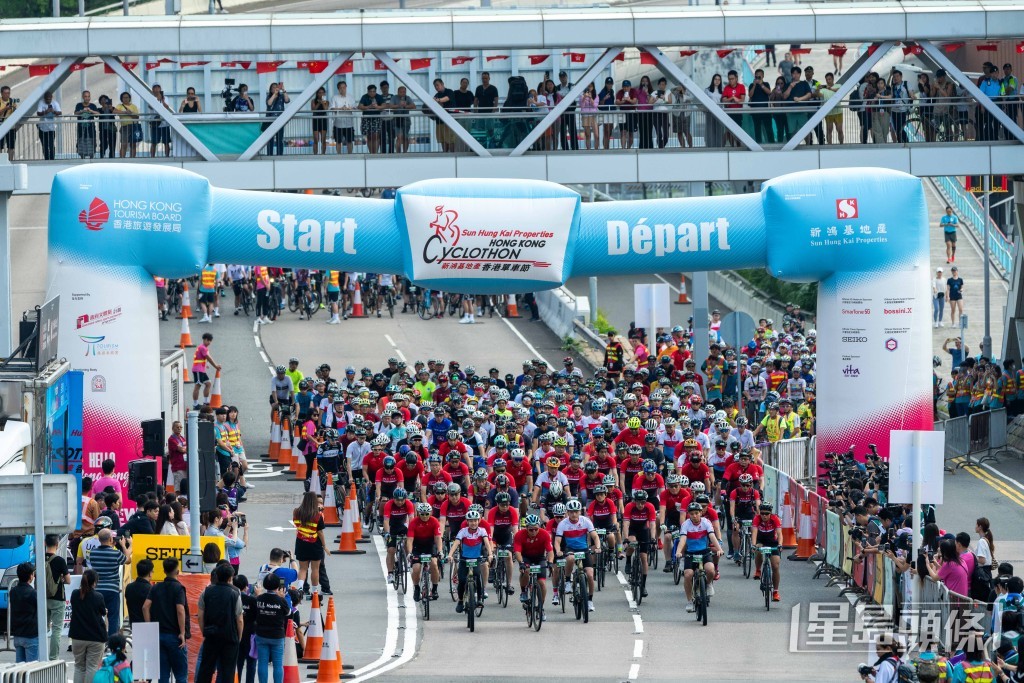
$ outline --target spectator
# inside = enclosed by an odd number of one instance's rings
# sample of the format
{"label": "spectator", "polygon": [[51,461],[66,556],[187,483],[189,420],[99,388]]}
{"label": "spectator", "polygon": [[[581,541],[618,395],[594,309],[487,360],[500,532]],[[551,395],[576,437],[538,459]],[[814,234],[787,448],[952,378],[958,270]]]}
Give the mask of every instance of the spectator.
{"label": "spectator", "polygon": [[173,672],[175,681],[186,681],[188,664],[185,646],[186,641],[191,637],[189,613],[185,589],[177,579],[179,572],[179,561],[174,558],[163,559],[164,581],[152,587],[148,598],[143,605],[143,612],[147,622],[158,622],[160,635],[160,683],[169,683],[169,675]]}
{"label": "spectator", "polygon": [[176,523],[177,521],[174,509],[170,504],[158,505],[158,512],[154,526],[154,533],[161,535],[179,535],[179,531]]}
{"label": "spectator", "polygon": [[892,99],[892,92],[884,78],[879,77],[875,83],[874,96],[871,101],[872,110],[871,125],[871,139],[874,144],[887,144],[891,123]]}
{"label": "spectator", "polygon": [[[271,120],[264,124],[265,128],[271,124],[272,120],[280,116],[290,100],[283,82],[276,82],[270,84],[266,99],[266,117]],[[284,155],[284,133],[283,128],[273,135],[267,146],[267,156]]]}
{"label": "spectator", "polygon": [[680,147],[693,147],[693,142],[691,130],[691,120],[692,102],[685,87],[680,85],[673,88],[672,93],[673,114],[672,121],[672,126],[675,128]]}
{"label": "spectator", "polygon": [[[791,77],[785,91],[785,99],[791,107],[803,107],[808,106],[815,95],[810,83],[801,79],[802,72],[798,67],[794,66],[791,71]],[[788,127],[790,135],[795,134],[809,117],[808,113],[802,111],[796,112],[791,111],[788,115]],[[811,137],[809,134],[805,139],[805,143],[810,144]]]}
{"label": "spectator", "polygon": [[589,150],[598,148],[597,114],[598,110],[597,100],[596,85],[592,83],[587,85],[584,91],[579,98],[579,107],[582,117],[582,125],[584,136],[585,149]]}
{"label": "spectator", "polygon": [[477,86],[475,91],[473,104],[474,108],[487,112],[497,112],[499,93],[496,87],[490,83],[491,74],[486,71],[481,73],[481,85]]}
{"label": "spectator", "polygon": [[640,78],[639,86],[636,90],[637,98],[637,117],[638,149],[653,149],[653,88],[649,77],[645,75]]}
{"label": "spectator", "polygon": [[909,111],[915,99],[908,83],[904,82],[902,72],[898,70],[893,70],[892,75],[891,97],[892,101],[891,119],[896,141],[901,144],[907,144],[908,138],[905,130]]}
{"label": "spectator", "polygon": [[354,118],[350,112],[355,108],[355,103],[347,92],[347,84],[344,80],[337,84],[338,93],[331,98],[330,108],[333,113],[332,127],[337,153],[341,154],[343,145],[349,154],[353,153],[354,135]]}
{"label": "spectator", "polygon": [[78,122],[76,126],[76,151],[81,158],[94,158],[96,151],[96,127],[94,121],[100,112],[99,107],[91,101],[91,92],[87,90],[82,92],[82,100],[76,104],[74,112]]}
{"label": "spectator", "polygon": [[48,657],[51,662],[60,658],[61,633],[63,628],[66,604],[65,597],[65,585],[70,583],[71,573],[65,559],[58,551],[60,538],[54,534],[48,534],[45,538],[45,552],[47,579],[45,583],[47,594],[47,623],[50,630]]}
{"label": "spectator", "polygon": [[933,580],[942,581],[949,590],[962,596],[968,595],[970,580],[967,564],[959,554],[954,540],[947,539],[939,542],[939,550],[940,560],[937,564],[931,556],[926,557],[928,573]]}
{"label": "spectator", "polygon": [[673,100],[672,94],[667,85],[667,79],[660,77],[652,96],[652,105],[654,110],[653,119],[656,145],[660,149],[666,148],[670,134],[669,113]]}
{"label": "spectator", "polygon": [[240,564],[240,554],[247,544],[247,526],[242,526],[243,534],[239,537],[239,514],[232,514],[226,518],[217,511],[211,514],[210,524],[207,529],[207,535],[214,536],[223,536],[228,560],[232,566],[237,568]]}
{"label": "spectator", "polygon": [[785,87],[787,87],[792,79],[792,70],[796,65],[793,59],[792,53],[786,52],[783,60],[777,63],[779,75],[785,82]]}
{"label": "spectator", "polygon": [[775,84],[770,97],[770,105],[773,111],[772,118],[775,128],[776,142],[782,143],[788,140],[790,136],[789,121],[786,111],[786,99],[787,81],[781,76],[776,79]]}
{"label": "spectator", "polygon": [[108,96],[104,94],[99,97],[100,112],[98,116],[99,158],[113,158],[117,144],[117,126],[115,122],[116,114],[112,99]]}
{"label": "spectator", "polygon": [[925,141],[932,142],[935,140],[935,127],[936,113],[933,105],[932,94],[933,87],[928,74],[923,72],[918,74],[917,79],[917,91],[915,97],[918,103],[918,108],[919,116],[924,124]]}
{"label": "spectator", "polygon": [[254,634],[256,611],[256,598],[252,593],[247,577],[236,573],[233,579],[233,584],[240,594],[243,612],[243,627],[240,644],[237,652],[236,669],[238,680],[242,680],[243,666],[245,670],[245,683],[255,683],[257,658],[249,656],[250,648]]}
{"label": "spectator", "polygon": [[[460,113],[465,114],[471,111],[474,98],[473,94],[469,89],[469,78],[461,78],[459,89],[454,91],[453,95],[454,105],[453,113]],[[467,117],[463,117],[462,126],[468,129],[473,129],[475,121]],[[463,143],[457,142],[457,151],[465,151],[466,147]]]}
{"label": "spectator", "polygon": [[119,138],[120,142],[119,155],[122,159],[127,156],[135,158],[137,154],[137,145],[143,139],[141,123],[139,123],[139,108],[132,103],[131,93],[125,91],[120,94],[120,102],[115,109],[118,115],[118,121],[120,125]]}
{"label": "spectator", "polygon": [[218,565],[211,575],[211,583],[200,596],[198,602],[198,621],[203,637],[200,660],[195,677],[196,683],[211,683],[215,669],[220,682],[234,680],[240,639],[243,632],[243,609],[239,591],[231,584],[235,573],[229,565]]}
{"label": "spectator", "polygon": [[[705,131],[705,147],[721,147],[723,144],[724,129],[720,121],[709,111],[706,116]],[[716,108],[720,108],[723,97],[723,80],[721,75],[716,73],[712,77],[709,87],[705,89],[705,93],[712,101]]]}
{"label": "spectator", "polygon": [[132,541],[122,536],[118,538],[115,546],[112,530],[104,529],[98,533],[99,546],[92,550],[88,559],[88,566],[98,574],[97,590],[106,602],[108,621],[108,638],[120,629],[122,596],[121,591],[121,567],[128,563],[127,553]]}
{"label": "spectator", "polygon": [[376,84],[369,84],[366,93],[361,97],[357,108],[362,112],[361,127],[361,133],[365,139],[368,152],[373,155],[379,151],[380,135],[380,110],[382,106],[382,99],[378,93]]}
{"label": "spectator", "polygon": [[115,673],[118,683],[133,683],[133,672],[126,651],[128,647],[127,639],[118,633],[107,640],[107,648],[110,653],[102,659],[103,666],[108,666],[112,668]]}
{"label": "spectator", "polygon": [[[205,572],[211,572],[222,559],[222,554],[217,544],[211,541],[206,544],[202,551],[202,556]],[[209,511],[207,518],[208,522],[217,511]],[[202,535],[207,535],[212,526],[207,526]]]}
{"label": "spectator", "polygon": [[183,424],[179,421],[173,421],[172,426],[172,434],[168,437],[167,450],[169,461],[170,479],[168,483],[171,487],[176,485],[180,487],[180,483],[188,478],[187,453],[187,442],[183,432]]}
{"label": "spectator", "polygon": [[[96,589],[98,577],[94,570],[88,569],[82,576],[80,587],[72,592],[70,600],[71,614],[69,626],[69,634],[74,660],[74,672],[73,683],[91,683],[102,662],[104,646],[109,636],[105,617],[107,613],[105,601]],[[169,683],[165,679],[160,683]]]}
{"label": "spectator", "polygon": [[100,515],[101,509],[99,504],[93,496],[93,479],[88,476],[82,476],[81,515],[81,528],[71,533],[69,544],[69,551],[72,556],[78,556],[78,547],[84,538],[94,535],[94,522]]}
{"label": "spectator", "polygon": [[934,328],[939,328],[943,326],[946,286],[946,281],[943,276],[943,268],[937,268],[935,277],[932,281],[933,311],[933,324]]}
{"label": "spectator", "polygon": [[[822,100],[821,89],[821,84],[814,77],[814,69],[810,66],[804,67],[805,80],[812,91],[812,97],[809,102],[809,106],[812,105],[819,106]],[[818,144],[824,144],[824,132],[820,121],[813,129],[813,133]],[[808,118],[812,115],[808,113]]]}
{"label": "spectator", "polygon": [[326,95],[326,89],[320,86],[317,90],[311,102],[312,120],[313,148],[313,154],[326,154],[327,124],[327,113],[329,109],[329,101]]}
{"label": "spectator", "polygon": [[154,567],[152,560],[145,558],[137,563],[135,571],[136,579],[127,585],[124,591],[129,621],[132,625],[145,622],[144,609],[144,604],[149,597],[152,589],[152,574]]}
{"label": "spectator", "polygon": [[747,89],[747,96],[750,107],[754,110],[752,117],[755,141],[759,144],[766,143],[772,145],[775,141],[772,125],[772,119],[770,114],[767,110],[771,97],[772,89],[764,82],[764,69],[756,69],[754,73],[754,80]]}
{"label": "spectator", "polygon": [[[722,100],[725,109],[729,112],[729,116],[738,126],[742,127],[742,110],[746,97],[746,87],[739,82],[738,73],[734,70],[730,70],[727,74],[727,82],[722,91]],[[740,146],[739,140],[731,132],[725,131],[725,145],[730,146]]]}
{"label": "spectator", "polygon": [[56,117],[62,116],[60,105],[55,99],[52,92],[45,92],[35,114],[39,117],[38,130],[38,135],[42,147],[44,160],[55,160]]}
{"label": "spectator", "polygon": [[958,325],[959,317],[963,315],[963,289],[964,283],[963,279],[959,277],[958,268],[954,265],[951,269],[951,275],[946,282],[946,298],[950,309],[951,317],[951,326],[955,327]]}
{"label": "spectator", "polygon": [[121,497],[120,493],[106,493],[102,497],[105,507],[100,516],[109,518],[111,521],[111,527],[114,531],[118,531],[120,527],[120,516],[119,512],[122,508]]}
{"label": "spectator", "polygon": [[[443,80],[439,78],[435,78],[433,82],[435,93],[433,97],[434,101],[446,110],[454,108],[455,104],[453,91],[445,87]],[[455,134],[442,120],[436,119],[436,138],[441,147],[443,152],[453,152],[455,148]]]}
{"label": "spectator", "polygon": [[246,113],[256,111],[255,103],[249,94],[249,87],[245,83],[238,85],[238,94],[232,102],[232,111]]}
{"label": "spectator", "polygon": [[390,92],[390,83],[386,80],[382,80],[380,84],[381,114],[380,129],[380,152],[384,154],[395,153],[395,128],[394,124],[395,118],[394,103],[396,95]]}
{"label": "spectator", "polygon": [[199,98],[197,97],[195,88],[190,86],[186,90],[186,96],[182,101],[178,109],[179,114],[189,114],[202,113],[202,107]]}
{"label": "spectator", "polygon": [[[1016,76],[1012,73],[1013,67],[1011,63],[1005,63],[1002,68],[1003,74],[1001,81],[1003,95],[1000,101],[1000,105],[1003,110],[1011,121],[1016,125],[1020,108],[1020,103],[1021,88],[1020,83]],[[1007,128],[1002,126],[1004,140],[1010,140],[1014,139],[1012,135]]]}
{"label": "spectator", "polygon": [[144,496],[137,502],[137,510],[121,529],[121,533],[129,536],[136,533],[143,534],[155,534],[157,527],[153,525],[158,521],[158,517],[161,507],[156,501]]}
{"label": "spectator", "polygon": [[605,78],[604,86],[597,96],[597,100],[598,108],[601,113],[600,122],[602,130],[602,145],[603,149],[609,149],[614,130],[617,115],[613,113],[616,105],[616,96],[613,78],[609,76]]}
{"label": "spectator", "polygon": [[877,637],[876,648],[879,658],[872,666],[873,673],[866,676],[865,680],[869,683],[898,683],[898,669],[900,662],[900,657],[903,653],[903,649],[898,639],[889,634],[882,634]]}
{"label": "spectator", "polygon": [[105,492],[108,487],[112,488],[112,492],[122,494],[122,485],[119,480],[114,477],[114,471],[117,463],[112,459],[105,459],[101,464],[103,476],[93,481],[93,492],[98,493]]}
{"label": "spectator", "polygon": [[410,138],[410,111],[415,109],[416,105],[407,93],[407,89],[404,85],[399,87],[391,105],[395,112],[393,123],[395,138],[395,153],[405,153],[409,152]]}
{"label": "spectator", "polygon": [[634,133],[637,129],[636,108],[639,101],[637,91],[633,88],[630,80],[623,80],[621,89],[616,94],[614,103],[619,110],[625,112],[620,121],[620,149],[632,149]]}
{"label": "spectator", "polygon": [[955,262],[955,256],[957,240],[958,217],[955,215],[951,206],[947,205],[945,208],[945,213],[940,219],[940,226],[943,231],[943,235],[945,243],[947,259],[947,263],[951,263]]}
{"label": "spectator", "polygon": [[287,588],[277,575],[269,574],[263,581],[264,592],[256,598],[256,615],[254,629],[257,654],[257,668],[259,683],[267,683],[268,663],[272,661],[274,665],[274,683],[284,683],[283,658],[283,650],[285,643],[286,624],[290,613],[290,609],[284,597]]}
{"label": "spectator", "polygon": [[[157,157],[157,146],[162,144],[164,148],[164,156],[169,158],[171,149],[170,126],[168,121],[163,118],[159,109],[155,109],[153,113],[154,118],[150,123],[151,157]],[[152,93],[164,110],[169,113],[174,113],[171,103],[165,97],[161,85],[155,84],[152,87]]]}
{"label": "spectator", "polygon": [[[559,129],[559,147],[563,150],[579,150],[579,145],[576,121],[576,102],[572,102],[564,113],[560,116]],[[567,71],[561,70],[558,75],[559,82],[556,86],[557,100],[559,102],[566,97],[575,85],[569,81]],[[648,78],[648,87],[650,82]]]}
{"label": "spectator", "polygon": [[607,372],[610,379],[617,379],[624,367],[625,359],[625,350],[622,344],[617,339],[614,333],[609,332],[604,356],[603,367]]}
{"label": "spectator", "polygon": [[35,577],[34,565],[30,562],[24,562],[17,565],[16,571],[18,582],[9,592],[11,619],[11,632],[17,663],[37,661],[39,652],[39,637],[37,619],[37,609],[36,588],[33,584]]}
{"label": "spectator", "polygon": [[[824,141],[825,144],[836,144],[834,140],[838,139],[838,144],[844,144],[843,117],[843,110],[841,105],[838,105],[825,116],[825,131],[826,137]],[[825,77],[826,81],[824,85],[819,87],[818,91],[824,106],[824,104],[834,97],[839,88],[832,73],[827,73]],[[832,135],[836,132],[836,136]]]}
{"label": "spectator", "polygon": [[[19,101],[11,97],[11,88],[5,85],[0,88],[0,125],[2,125],[8,117],[14,113],[18,106]],[[0,151],[7,150],[8,156],[8,160],[13,162],[15,159],[15,148],[17,133],[16,127],[0,139]]]}
{"label": "spectator", "polygon": [[[999,101],[1004,94],[1002,81],[998,77],[999,70],[994,65],[986,64],[982,75],[977,84],[981,93],[994,102]],[[976,118],[978,129],[978,139],[984,141],[992,141],[997,139],[999,126],[991,113],[979,102],[976,108]]]}

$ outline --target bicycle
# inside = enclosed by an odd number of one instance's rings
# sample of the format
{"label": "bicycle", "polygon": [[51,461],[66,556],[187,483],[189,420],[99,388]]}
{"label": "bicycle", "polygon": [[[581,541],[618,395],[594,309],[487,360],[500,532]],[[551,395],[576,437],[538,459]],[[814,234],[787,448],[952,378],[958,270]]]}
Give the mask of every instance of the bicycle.
{"label": "bicycle", "polygon": [[456,550],[452,563],[452,568],[449,574],[449,590],[452,601],[457,603],[458,599],[458,578],[457,565],[461,555],[461,550]]}
{"label": "bicycle", "polygon": [[368,490],[370,484],[366,484],[366,488],[360,487],[357,495],[360,499],[359,504],[362,511],[362,522],[367,534],[372,535],[377,517],[374,513],[374,501]]}
{"label": "bicycle", "polygon": [[595,583],[598,591],[601,591],[604,587],[607,569],[605,553],[607,552],[606,545],[607,529],[599,528],[596,529],[599,539],[599,544],[595,554]]}
{"label": "bicycle", "polygon": [[374,311],[380,317],[378,294],[378,289],[376,281],[372,279],[364,282],[363,293],[364,294],[363,301],[367,316],[368,318]]}
{"label": "bicycle", "polygon": [[775,547],[768,548],[758,547],[757,550],[762,556],[762,561],[760,583],[759,587],[764,596],[766,611],[770,611],[770,607],[772,600],[774,590],[773,571],[771,560],[772,556],[780,553],[779,548]]}
{"label": "bicycle", "polygon": [[707,626],[709,599],[707,593],[707,576],[704,567],[704,553],[687,553],[686,558],[691,565],[694,571],[692,589],[694,598],[695,614],[697,621],[701,621],[703,625]]}
{"label": "bicycle", "polygon": [[677,528],[673,527],[671,531],[673,542],[671,555],[673,559],[673,577],[674,585],[679,585],[681,579],[683,574],[683,569],[681,563],[675,559],[675,555],[681,536],[681,531]]}
{"label": "bicycle", "polygon": [[495,553],[496,560],[491,575],[491,583],[497,595],[499,604],[504,608],[508,606],[509,596],[512,591],[506,571],[506,565],[505,560],[511,556],[511,551],[506,548],[498,548]]}
{"label": "bicycle", "polygon": [[659,538],[652,537],[648,543],[648,550],[647,550],[649,570],[655,570],[658,568],[659,558],[658,546],[659,542]]}
{"label": "bicycle", "polygon": [[638,549],[639,543],[635,541],[630,541],[629,546],[633,550],[629,577],[628,581],[633,599],[637,606],[641,604],[643,596],[643,585],[642,587],[643,577],[640,556]]}
{"label": "bicycle", "polygon": [[394,292],[392,287],[382,287],[383,293],[383,298],[388,311],[390,318],[394,319],[394,312],[396,301]]}
{"label": "bicycle", "polygon": [[530,565],[527,567],[528,575],[527,593],[528,601],[522,605],[526,614],[528,627],[532,627],[536,631],[540,631],[544,617],[543,595],[540,586],[540,576],[543,566],[541,565]]}
{"label": "bicycle", "polygon": [[248,317],[255,308],[255,300],[250,286],[246,283],[241,286],[240,303],[241,303],[244,314]]}
{"label": "bicycle", "polygon": [[430,573],[431,564],[433,556],[429,554],[424,554],[419,557],[421,574],[419,583],[420,587],[420,606],[421,612],[425,621],[429,621],[430,617],[430,611],[431,593],[432,589]]}
{"label": "bicycle", "polygon": [[475,620],[482,615],[484,607],[484,602],[479,594],[482,590],[479,577],[476,571],[478,563],[478,559],[464,559],[467,569],[467,577],[466,581],[467,585],[465,594],[466,598],[465,611],[467,615],[467,624],[470,632],[475,632]]}
{"label": "bicycle", "polygon": [[552,570],[552,590],[558,590],[560,597],[559,603],[563,614],[566,612],[566,603],[569,597],[564,594],[564,589],[565,579],[564,581],[566,561],[564,557],[555,560],[555,566]]}
{"label": "bicycle", "polygon": [[736,560],[737,564],[741,565],[743,570],[744,578],[750,579],[753,560],[751,533],[752,520],[740,520],[741,529],[740,532],[741,536],[740,539],[739,556]]}
{"label": "bicycle", "polygon": [[424,289],[421,294],[417,294],[416,303],[416,310],[419,317],[424,320],[429,320],[434,317],[433,304],[430,290]]}
{"label": "bicycle", "polygon": [[[408,566],[409,564],[405,546],[406,536],[395,536],[394,538],[396,545],[394,563],[394,572],[393,585],[396,591],[401,590],[403,594],[407,592],[408,576]],[[421,568],[421,575],[423,570]]]}
{"label": "bicycle", "polygon": [[586,574],[583,564],[587,554],[586,550],[573,553],[575,560],[571,584],[572,584],[572,597],[574,605],[575,616],[578,621],[582,618],[584,623],[589,623],[589,614],[588,601],[589,595],[588,591]]}

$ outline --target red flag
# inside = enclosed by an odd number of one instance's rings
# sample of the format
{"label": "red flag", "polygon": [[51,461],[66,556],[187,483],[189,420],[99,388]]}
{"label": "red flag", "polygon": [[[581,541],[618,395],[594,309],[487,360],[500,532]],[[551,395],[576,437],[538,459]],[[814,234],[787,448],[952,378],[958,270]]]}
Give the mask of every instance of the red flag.
{"label": "red flag", "polygon": [[811,53],[811,48],[792,48],[790,51],[794,54],[805,55]]}
{"label": "red flag", "polygon": [[387,70],[386,66],[383,61],[379,60],[375,60],[374,67],[375,71],[385,71]]}
{"label": "red flag", "polygon": [[156,68],[160,66],[160,62],[156,61],[152,62],[146,62],[145,65],[145,69],[147,70],[151,70]]}
{"label": "red flag", "polygon": [[584,53],[570,52],[569,55],[571,63],[584,63],[586,59],[586,54]]}
{"label": "red flag", "polygon": [[763,49],[755,49],[755,54],[757,54],[759,55],[764,53],[766,51]]}
{"label": "red flag", "polygon": [[641,65],[657,65],[658,63],[654,56],[645,51],[640,51],[640,61]]}
{"label": "red flag", "polygon": [[354,65],[352,60],[347,60],[336,70],[335,74],[346,74],[353,73]]}
{"label": "red flag", "polygon": [[428,68],[431,64],[432,58],[412,58],[410,61],[410,69],[414,71],[423,69]]}
{"label": "red flag", "polygon": [[987,43],[985,44],[980,44],[976,45],[976,50],[980,52],[981,51],[985,51],[992,52],[997,51],[997,43]]}
{"label": "red flag", "polygon": [[98,62],[82,62],[72,66],[71,69],[72,72],[79,71],[86,69],[99,64]]}
{"label": "red flag", "polygon": [[194,61],[190,62],[181,62],[181,67],[186,68],[188,67],[201,66],[209,64],[209,61]]}
{"label": "red flag", "polygon": [[509,55],[492,55],[486,57],[486,61],[489,62],[497,60],[505,60],[509,59]]}
{"label": "red flag", "polygon": [[529,55],[529,60],[531,65],[535,65],[540,64],[547,60],[550,55]]}
{"label": "red flag", "polygon": [[240,68],[245,70],[249,69],[252,63],[251,61],[227,61],[225,62],[221,62],[220,66],[224,68]]}
{"label": "red flag", "polygon": [[679,53],[681,57],[686,57],[691,56],[697,54],[697,50],[690,49],[688,50],[681,50]]}
{"label": "red flag", "polygon": [[[126,61],[121,63],[124,68],[128,70],[134,70],[138,66],[138,62],[128,62]],[[114,74],[115,72],[109,65],[105,65],[105,73]]]}
{"label": "red flag", "polygon": [[457,66],[462,65],[472,61],[475,58],[468,56],[459,56],[451,58],[451,66]]}
{"label": "red flag", "polygon": [[31,77],[38,76],[43,76],[51,74],[56,66],[55,62],[50,64],[39,64],[29,65],[29,74]]}
{"label": "red flag", "polygon": [[1016,48],[1016,52],[1019,53],[1024,53],[1024,42],[1022,42],[1017,44]]}
{"label": "red flag", "polygon": [[317,74],[321,73],[326,70],[329,63],[327,60],[314,60],[309,62],[309,72],[312,74]]}
{"label": "red flag", "polygon": [[276,60],[274,61],[257,61],[256,66],[257,74],[271,73],[276,71],[278,67],[285,63],[285,60]]}
{"label": "red flag", "polygon": [[867,51],[868,54],[871,55],[877,50],[878,46],[877,44],[873,44],[868,46]]}
{"label": "red flag", "polygon": [[947,43],[942,46],[943,50],[947,53],[950,53],[959,50],[965,46],[965,42],[953,42],[951,43]]}
{"label": "red flag", "polygon": [[620,62],[625,60],[624,52],[620,52],[614,59],[613,61],[620,61]]}
{"label": "red flag", "polygon": [[733,52],[735,48],[731,48],[727,49],[720,49],[716,50],[717,54],[719,58],[724,58]]}

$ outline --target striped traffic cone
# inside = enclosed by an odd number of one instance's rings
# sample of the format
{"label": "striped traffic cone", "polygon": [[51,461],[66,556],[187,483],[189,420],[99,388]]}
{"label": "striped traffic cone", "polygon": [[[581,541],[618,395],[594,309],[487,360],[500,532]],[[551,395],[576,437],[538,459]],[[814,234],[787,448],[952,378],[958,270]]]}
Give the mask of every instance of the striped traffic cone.
{"label": "striped traffic cone", "polygon": [[781,509],[782,533],[783,537],[781,546],[788,549],[797,548],[797,540],[795,528],[794,510],[790,494],[787,490],[784,495],[784,501]]}
{"label": "striped traffic cone", "polygon": [[802,501],[800,513],[797,547],[796,551],[787,558],[790,560],[808,560],[815,552],[815,540],[812,531],[812,524],[810,502],[806,498]]}
{"label": "striped traffic cone", "polygon": [[507,298],[506,318],[519,318],[520,316],[517,305],[517,299],[515,294],[509,294]]}
{"label": "striped traffic cone", "polygon": [[353,297],[352,310],[349,316],[351,318],[362,318],[366,317],[361,297],[361,284],[357,279],[355,286]]}
{"label": "striped traffic cone", "polygon": [[[341,521],[339,517],[334,487],[333,480],[333,474],[328,471],[326,489],[324,492],[324,508],[323,517],[325,525],[333,527],[341,526]],[[319,485],[318,481],[320,477],[316,477],[317,485]]]}
{"label": "striped traffic cone", "polygon": [[336,683],[341,676],[341,669],[338,664],[337,656],[338,646],[337,632],[333,617],[332,598],[328,603],[328,610],[324,628],[324,632],[316,681],[318,683]]}
{"label": "striped traffic cone", "polygon": [[212,408],[220,408],[223,404],[221,388],[221,372],[218,368],[216,372],[212,387],[209,406]]}
{"label": "striped traffic cone", "polygon": [[347,501],[347,505],[351,512],[353,521],[354,537],[357,543],[370,543],[370,538],[364,538],[363,529],[361,522],[361,513],[358,507],[358,503],[354,483],[350,484],[349,495]]}
{"label": "striped traffic cone", "polygon": [[[348,669],[353,669],[353,665],[345,665],[341,654],[340,645],[340,629],[337,627],[338,623],[337,614],[335,610],[335,604],[332,598],[328,598],[327,612],[335,626],[335,636],[336,658],[339,672]],[[342,673],[340,678],[345,679],[353,678],[353,674],[348,674]]]}
{"label": "striped traffic cone", "polygon": [[281,430],[279,414],[275,411],[273,415],[270,442],[268,449],[268,458],[279,463],[279,455],[281,440]]}
{"label": "striped traffic cone", "polygon": [[[320,481],[319,469],[315,457],[313,460],[312,467],[308,477],[310,483],[309,486],[309,490],[321,496],[324,496]],[[325,499],[325,511],[326,509],[326,497]],[[331,476],[329,472],[327,476]]]}
{"label": "striped traffic cone", "polygon": [[[313,593],[310,614],[309,623],[306,634],[306,645],[304,649],[304,656],[300,661],[304,663],[309,663],[320,662],[319,657],[322,651],[324,636],[324,626],[320,603],[320,597],[319,593]],[[310,653],[316,657],[309,657]]]}
{"label": "striped traffic cone", "polygon": [[182,318],[181,332],[179,345],[183,348],[188,348],[195,347],[191,337],[189,325],[187,318]]}
{"label": "striped traffic cone", "polygon": [[292,469],[291,471],[295,473],[294,481],[305,481],[308,471],[308,469],[304,454],[300,452],[298,448],[293,446],[292,451]]}
{"label": "striped traffic cone", "polygon": [[287,619],[286,636],[284,644],[283,665],[284,674],[283,683],[300,683],[301,679],[299,671],[294,625],[293,619]]}
{"label": "striped traffic cone", "polygon": [[680,282],[678,300],[674,303],[679,304],[690,304],[691,302],[688,296],[686,284],[686,280],[685,275],[681,273],[680,276]]}
{"label": "striped traffic cone", "polygon": [[342,531],[338,549],[331,551],[334,554],[365,554],[365,551],[356,548],[356,538],[354,534],[353,521],[353,512],[351,508],[346,508],[345,512],[342,519]]}
{"label": "striped traffic cone", "polygon": [[288,468],[285,473],[294,474],[295,461],[292,444],[293,441],[289,435],[282,430],[282,434],[279,455],[281,464]]}
{"label": "striped traffic cone", "polygon": [[181,313],[178,317],[182,319],[189,319],[194,317],[193,315],[190,296],[189,286],[187,280],[183,282],[183,289]]}
{"label": "striped traffic cone", "polygon": [[[188,363],[184,361],[182,369],[183,384],[184,383],[188,384],[193,382],[190,376]],[[185,346],[183,343],[180,347],[184,355]]]}

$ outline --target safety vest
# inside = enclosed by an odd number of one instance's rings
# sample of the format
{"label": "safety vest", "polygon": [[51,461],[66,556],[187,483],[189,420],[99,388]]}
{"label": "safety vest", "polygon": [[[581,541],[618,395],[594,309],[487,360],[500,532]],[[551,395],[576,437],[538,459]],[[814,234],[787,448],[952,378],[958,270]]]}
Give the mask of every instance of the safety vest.
{"label": "safety vest", "polygon": [[1017,371],[1016,381],[1017,395],[1017,399],[1024,399],[1024,368]]}
{"label": "safety vest", "polygon": [[973,383],[970,392],[972,405],[980,402],[983,398],[986,388],[986,382],[984,379],[980,379]]}
{"label": "safety vest", "polygon": [[771,391],[778,391],[781,386],[788,380],[788,374],[781,370],[777,371],[772,371],[769,375],[768,382]]}
{"label": "safety vest", "polygon": [[217,275],[216,271],[212,269],[203,269],[201,275],[200,290],[206,292],[211,292],[215,290]]}
{"label": "safety vest", "polygon": [[1005,397],[1009,399],[1015,397],[1017,390],[1017,383],[1014,375],[1006,372],[1002,375],[1005,392]]}
{"label": "safety vest", "polygon": [[329,291],[336,291],[340,289],[339,278],[340,272],[335,270],[329,270],[328,273],[328,287]]}
{"label": "safety vest", "polygon": [[320,514],[311,521],[304,523],[297,519],[293,520],[296,530],[298,540],[311,543],[316,542],[317,538],[317,529],[320,518]]}
{"label": "safety vest", "polygon": [[966,683],[991,683],[994,679],[991,664],[986,661],[974,663],[965,661],[963,664],[963,669],[965,676]]}
{"label": "safety vest", "polygon": [[956,395],[956,379],[949,382],[946,388],[946,393],[947,403],[951,403],[954,402]]}
{"label": "safety vest", "polygon": [[237,425],[229,422],[225,422],[224,426],[230,446],[234,449],[240,446],[241,442],[240,429]]}
{"label": "safety vest", "polygon": [[1004,399],[1004,379],[1001,377],[997,379],[989,378],[986,382],[986,392],[990,394],[989,406],[1001,407]]}
{"label": "safety vest", "polygon": [[773,419],[770,415],[765,417],[762,423],[765,427],[766,436],[769,442],[779,441],[782,437],[783,426],[786,424],[786,420],[780,416]]}

